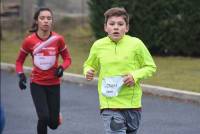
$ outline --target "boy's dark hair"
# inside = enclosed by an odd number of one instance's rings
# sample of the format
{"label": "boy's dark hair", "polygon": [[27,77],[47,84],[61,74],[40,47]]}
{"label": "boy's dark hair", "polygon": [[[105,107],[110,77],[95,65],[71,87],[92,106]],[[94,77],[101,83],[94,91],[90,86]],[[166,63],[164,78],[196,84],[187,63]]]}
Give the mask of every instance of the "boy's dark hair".
{"label": "boy's dark hair", "polygon": [[118,7],[114,7],[109,9],[104,13],[105,19],[105,25],[107,23],[108,19],[109,18],[113,16],[122,16],[124,19],[127,25],[129,24],[129,16],[125,9],[123,8]]}
{"label": "boy's dark hair", "polygon": [[38,17],[41,11],[49,11],[52,15],[53,17],[53,13],[51,9],[46,7],[42,7],[38,9],[35,13],[33,18],[34,20],[30,30],[29,31],[30,33],[35,32],[38,30],[38,24],[37,26],[36,22],[38,19]]}

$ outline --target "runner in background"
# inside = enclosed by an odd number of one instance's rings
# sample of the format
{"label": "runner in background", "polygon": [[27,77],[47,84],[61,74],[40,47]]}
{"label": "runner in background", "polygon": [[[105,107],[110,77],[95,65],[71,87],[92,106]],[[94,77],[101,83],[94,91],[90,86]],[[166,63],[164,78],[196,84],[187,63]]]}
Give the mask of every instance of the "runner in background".
{"label": "runner in background", "polygon": [[0,103],[0,134],[4,133],[3,132],[3,131],[5,124],[5,113],[3,108]]}
{"label": "runner in background", "polygon": [[100,102],[101,116],[104,122],[106,134],[136,134],[139,127],[140,122],[141,118],[142,101],[142,90],[140,84],[141,80],[150,77],[156,70],[156,66],[148,50],[143,43],[139,38],[133,37],[126,35],[129,29],[129,16],[124,8],[115,7],[107,10],[104,15],[105,17],[104,29],[108,36],[100,39],[95,42],[92,47],[88,58],[84,64],[84,72],[86,79],[90,81],[94,78],[95,73],[99,72],[98,87],[99,98]]}
{"label": "runner in background", "polygon": [[[27,78],[26,77],[23,70],[23,65],[26,58],[29,53],[32,57],[33,69],[30,76],[30,87],[31,93],[36,110],[38,116],[37,131],[38,134],[47,134],[47,127],[52,129],[56,129],[62,122],[62,117],[60,113],[60,86],[61,78],[65,69],[68,68],[71,63],[71,59],[63,37],[57,33],[52,31],[53,19],[53,15],[52,11],[48,8],[40,8],[35,12],[34,17],[34,21],[30,31],[31,34],[25,38],[22,45],[18,56],[16,62],[16,71],[19,77],[19,88],[22,90],[26,89]],[[59,56],[60,54],[63,60],[62,64],[59,64]]]}

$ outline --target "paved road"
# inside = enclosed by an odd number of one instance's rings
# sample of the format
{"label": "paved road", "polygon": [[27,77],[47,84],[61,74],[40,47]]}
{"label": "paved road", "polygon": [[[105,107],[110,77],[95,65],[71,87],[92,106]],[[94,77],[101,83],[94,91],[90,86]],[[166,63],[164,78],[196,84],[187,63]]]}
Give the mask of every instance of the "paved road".
{"label": "paved road", "polygon": [[[143,100],[143,112],[142,123],[138,134],[200,134],[200,105],[194,104],[187,102],[181,102],[176,100],[172,100],[146,95],[144,95]],[[49,134],[103,134],[103,126],[102,121],[99,115],[98,106],[98,98],[96,88],[97,87],[93,86],[82,85],[71,83],[63,83],[61,88],[61,110],[64,118],[64,122],[57,130],[53,131],[49,130]],[[1,71],[1,102],[5,109],[6,115],[6,126],[3,134],[36,134],[36,114],[31,97],[29,89],[25,91],[20,91],[17,86],[17,78],[15,74]]]}

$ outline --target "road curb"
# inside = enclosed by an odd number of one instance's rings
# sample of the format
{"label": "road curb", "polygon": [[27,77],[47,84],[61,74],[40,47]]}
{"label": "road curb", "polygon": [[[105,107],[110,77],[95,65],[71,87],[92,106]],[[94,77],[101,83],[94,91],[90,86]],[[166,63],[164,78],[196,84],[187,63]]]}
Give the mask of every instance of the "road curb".
{"label": "road curb", "polygon": [[[198,93],[187,91],[183,91],[175,89],[162,87],[158,86],[154,86],[150,85],[142,84],[143,92],[145,93],[154,95],[167,97],[174,98],[182,100],[189,101],[197,103],[200,103],[200,93]],[[92,81],[87,81],[84,77],[83,75],[68,73],[65,72],[63,77],[62,80],[68,82],[78,83],[81,84],[93,85],[97,85],[98,79],[96,78]],[[12,72],[15,72],[15,65],[13,64],[1,63],[1,69],[4,70]],[[26,73],[30,73],[32,69],[31,67],[24,66],[24,72]]]}

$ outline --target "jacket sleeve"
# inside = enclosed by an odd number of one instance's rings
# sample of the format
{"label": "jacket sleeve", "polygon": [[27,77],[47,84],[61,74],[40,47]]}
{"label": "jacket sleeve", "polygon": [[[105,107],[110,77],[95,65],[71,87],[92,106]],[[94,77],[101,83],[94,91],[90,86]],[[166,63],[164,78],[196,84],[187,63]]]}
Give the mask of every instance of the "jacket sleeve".
{"label": "jacket sleeve", "polygon": [[29,53],[31,52],[29,46],[30,42],[29,42],[28,38],[24,38],[26,39],[24,40],[20,49],[20,51],[16,60],[15,67],[16,73],[23,73],[23,65],[26,58]]}
{"label": "jacket sleeve", "polygon": [[69,67],[71,63],[71,58],[69,53],[66,47],[63,51],[60,52],[62,53],[60,53],[63,60],[63,62],[61,66],[65,69]]}
{"label": "jacket sleeve", "polygon": [[138,44],[137,55],[137,59],[139,63],[139,68],[131,72],[132,75],[136,83],[143,79],[145,79],[152,76],[155,71],[156,73],[156,66],[151,55],[146,47],[143,43],[142,41]]}
{"label": "jacket sleeve", "polygon": [[69,52],[67,48],[67,45],[64,40],[63,36],[60,36],[60,40],[58,41],[60,41],[59,52],[63,60],[63,63],[61,65],[64,69],[68,68],[71,64],[71,57]]}
{"label": "jacket sleeve", "polygon": [[23,65],[26,58],[28,54],[28,53],[23,52],[25,51],[20,50],[18,57],[16,61],[16,73],[23,73],[24,72],[23,69]]}
{"label": "jacket sleeve", "polygon": [[97,54],[97,49],[95,44],[94,43],[92,47],[91,47],[89,55],[87,59],[84,63],[83,68],[83,72],[85,76],[86,74],[86,72],[91,69],[95,70],[95,72],[97,72],[99,68],[99,64]]}

